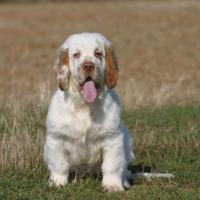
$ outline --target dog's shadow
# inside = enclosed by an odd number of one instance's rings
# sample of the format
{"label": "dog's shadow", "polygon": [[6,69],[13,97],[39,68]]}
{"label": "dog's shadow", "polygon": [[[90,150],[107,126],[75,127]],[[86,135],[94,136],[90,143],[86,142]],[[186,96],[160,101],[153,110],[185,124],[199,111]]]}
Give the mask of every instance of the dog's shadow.
{"label": "dog's shadow", "polygon": [[129,165],[129,170],[132,171],[130,172],[134,174],[139,173],[144,173],[142,172],[151,173],[152,172],[153,166],[146,165],[142,162],[136,165],[131,165],[133,164]]}
{"label": "dog's shadow", "polygon": [[[88,177],[93,180],[98,180],[99,182],[102,178],[102,172],[97,170],[96,172],[88,170],[80,173],[77,171],[71,172],[69,178],[69,182],[73,183],[77,183],[82,182],[82,180],[89,178]],[[130,170],[132,174],[145,173],[143,172],[151,173],[153,168],[153,166],[146,165],[146,164],[142,162],[135,165],[129,165],[128,169]],[[135,180],[133,179],[131,180],[129,180],[131,184],[131,185],[135,183]]]}

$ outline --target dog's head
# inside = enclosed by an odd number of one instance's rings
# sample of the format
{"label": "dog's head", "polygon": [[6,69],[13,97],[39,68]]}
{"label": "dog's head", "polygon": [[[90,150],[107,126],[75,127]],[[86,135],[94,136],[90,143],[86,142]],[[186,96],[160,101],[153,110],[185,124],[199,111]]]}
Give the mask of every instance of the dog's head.
{"label": "dog's head", "polygon": [[110,42],[103,35],[96,33],[81,33],[72,35],[68,38],[65,41],[58,50],[58,54],[54,68],[58,79],[60,90],[66,90],[70,87],[76,88],[80,93],[86,103],[91,103],[97,98],[98,92],[106,87],[110,89],[115,88],[117,81],[118,65],[114,50]]}

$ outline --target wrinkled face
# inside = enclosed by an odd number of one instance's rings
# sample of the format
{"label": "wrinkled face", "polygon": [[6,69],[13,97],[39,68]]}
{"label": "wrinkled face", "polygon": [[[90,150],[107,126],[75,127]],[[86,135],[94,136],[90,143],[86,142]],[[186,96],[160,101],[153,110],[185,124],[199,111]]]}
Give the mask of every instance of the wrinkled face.
{"label": "wrinkled face", "polygon": [[59,81],[59,85],[62,90],[66,90],[71,85],[69,84],[74,84],[81,94],[86,103],[92,103],[96,98],[100,89],[104,88],[105,84],[108,88],[112,88],[116,85],[117,77],[117,72],[118,70],[116,58],[112,47],[110,42],[103,36],[99,34],[95,33],[83,33],[79,34],[75,34],[69,37],[63,44],[59,49],[58,53],[58,57],[56,61],[55,68],[57,76]]}

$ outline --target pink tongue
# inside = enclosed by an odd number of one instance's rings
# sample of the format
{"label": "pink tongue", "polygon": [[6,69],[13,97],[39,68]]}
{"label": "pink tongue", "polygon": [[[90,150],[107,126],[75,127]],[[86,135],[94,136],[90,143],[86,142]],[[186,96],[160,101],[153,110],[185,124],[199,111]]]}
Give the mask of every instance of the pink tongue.
{"label": "pink tongue", "polygon": [[84,84],[83,89],[83,97],[85,101],[85,102],[90,103],[91,103],[95,100],[97,95],[97,91],[95,87],[95,85],[93,81],[88,81]]}

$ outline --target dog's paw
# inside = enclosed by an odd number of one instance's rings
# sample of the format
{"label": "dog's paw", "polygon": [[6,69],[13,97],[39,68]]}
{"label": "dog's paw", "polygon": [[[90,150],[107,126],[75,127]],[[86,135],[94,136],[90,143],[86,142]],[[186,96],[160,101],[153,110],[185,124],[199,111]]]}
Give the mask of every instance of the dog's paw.
{"label": "dog's paw", "polygon": [[48,181],[48,183],[49,187],[53,187],[54,186],[58,187],[66,185],[68,182],[67,177],[65,176],[58,175],[56,176],[51,176]]}
{"label": "dog's paw", "polygon": [[122,183],[121,179],[116,176],[110,175],[108,175],[104,177],[102,183],[103,188],[107,191],[112,192],[118,192],[123,191],[125,190]]}
{"label": "dog's paw", "polygon": [[104,185],[103,187],[106,191],[111,192],[120,192],[124,191],[124,187],[123,186],[115,185],[106,185],[108,186]]}

